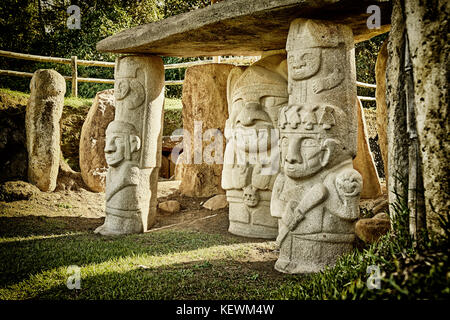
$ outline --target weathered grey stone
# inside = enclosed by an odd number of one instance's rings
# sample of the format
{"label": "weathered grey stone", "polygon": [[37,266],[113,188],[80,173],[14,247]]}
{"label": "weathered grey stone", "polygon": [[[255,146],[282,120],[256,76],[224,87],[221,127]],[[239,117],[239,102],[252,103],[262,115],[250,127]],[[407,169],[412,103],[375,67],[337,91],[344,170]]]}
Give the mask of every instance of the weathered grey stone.
{"label": "weathered grey stone", "polygon": [[357,236],[362,240],[367,243],[371,243],[375,242],[382,236],[388,233],[390,229],[390,223],[389,219],[379,218],[373,217],[375,218],[363,219],[358,220],[355,226],[355,231]]}
{"label": "weathered grey stone", "polygon": [[186,70],[182,96],[183,110],[183,130],[184,130],[182,159],[183,163],[183,168],[180,187],[180,193],[192,197],[207,197],[225,192],[220,186],[222,170],[223,151],[225,144],[223,137],[225,122],[228,117],[227,96],[227,78],[234,65],[222,64],[209,64],[191,67]]}
{"label": "weathered grey stone", "polygon": [[204,208],[211,210],[216,210],[224,208],[228,206],[228,204],[226,195],[217,195],[207,200],[203,205]]}
{"label": "weathered grey stone", "polygon": [[279,166],[279,155],[277,143],[276,129],[279,109],[286,105],[288,100],[287,81],[286,56],[278,54],[266,57],[258,61],[246,69],[237,67],[230,73],[228,80],[228,94],[229,118],[226,123],[225,136],[227,140],[222,177],[222,186],[227,192],[228,201],[230,205],[229,214],[230,225],[229,232],[243,236],[273,239],[277,234],[277,220],[270,215],[270,204],[271,192]]}
{"label": "weathered grey stone", "polygon": [[106,179],[106,214],[105,223],[94,231],[103,235],[113,235],[145,232],[154,223],[157,209],[157,184],[159,169],[161,165],[162,131],[164,92],[164,66],[161,58],[153,56],[125,56],[117,59],[115,73],[115,87],[114,92],[116,101],[115,120],[108,125],[106,132],[105,155],[106,161],[109,167]]}
{"label": "weathered grey stone", "polygon": [[388,39],[386,39],[381,48],[378,54],[375,68],[376,90],[375,94],[376,98],[376,120],[378,136],[379,140],[378,141],[383,162],[386,185],[388,185],[388,157],[387,126],[388,120],[386,96],[386,67],[388,56],[387,47],[388,43]]}
{"label": "weathered grey stone", "polygon": [[356,100],[357,105],[358,123],[358,133],[357,152],[356,156],[353,160],[353,168],[361,174],[363,181],[363,185],[360,197],[364,199],[373,199],[378,197],[382,194],[381,187],[375,165],[369,146],[368,135],[366,131],[366,123],[361,102],[358,97]]}
{"label": "weathered grey stone", "polygon": [[42,191],[50,192],[55,190],[58,172],[60,156],[60,124],[64,103],[64,95],[66,90],[66,86],[64,77],[54,70],[41,69],[36,71],[31,79],[30,88],[30,98],[27,106],[25,123],[27,139],[28,161],[28,178],[29,182],[35,185]]}
{"label": "weathered grey stone", "polygon": [[[129,29],[101,41],[97,45],[97,50],[105,52],[130,53],[149,53],[167,56],[216,56],[239,55],[253,56],[260,55],[262,51],[284,49],[288,33],[289,23],[296,18],[311,18],[328,20],[337,23],[345,24],[352,28],[355,41],[363,41],[389,30],[391,2],[381,0],[363,0],[359,1],[349,0],[261,0],[257,1],[239,0],[228,0],[200,9],[168,18],[163,20]],[[368,15],[367,10],[368,6],[374,4],[379,5],[381,14],[381,28],[368,29],[367,24]]]}
{"label": "weathered grey stone", "polygon": [[180,211],[181,207],[179,202],[175,200],[168,200],[170,201],[166,201],[159,203],[158,208],[165,212],[170,213],[176,213]]}
{"label": "weathered grey stone", "polygon": [[362,185],[361,175],[353,169],[352,158],[356,155],[357,139],[356,79],[355,74],[353,36],[349,27],[316,20],[296,19],[291,25],[286,47],[288,54],[289,92],[289,105],[281,109],[278,124],[280,131],[281,161],[282,172],[277,176],[273,190],[271,204],[271,214],[279,219],[279,231],[277,242],[280,246],[280,254],[275,266],[276,270],[287,273],[302,273],[317,272],[328,266],[334,265],[339,256],[352,250],[355,237],[354,225],[359,215],[359,202]]}
{"label": "weathered grey stone", "polygon": [[97,192],[105,192],[105,183],[108,166],[106,162],[104,150],[105,148],[105,132],[108,125],[114,118],[115,111],[114,104],[114,89],[109,89],[97,93],[82,128],[81,133],[79,151],[80,167],[83,180],[90,190]]}

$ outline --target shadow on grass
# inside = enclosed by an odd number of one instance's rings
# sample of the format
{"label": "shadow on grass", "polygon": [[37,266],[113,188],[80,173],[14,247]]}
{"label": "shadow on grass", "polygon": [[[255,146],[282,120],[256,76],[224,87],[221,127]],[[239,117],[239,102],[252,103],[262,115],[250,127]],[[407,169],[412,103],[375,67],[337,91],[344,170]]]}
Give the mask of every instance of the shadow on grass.
{"label": "shadow on grass", "polygon": [[0,238],[22,237],[37,236],[43,236],[88,231],[92,231],[103,223],[104,218],[93,218],[71,217],[62,216],[58,217],[34,216],[30,215],[29,216],[15,217],[0,217]]}
{"label": "shadow on grass", "polygon": [[277,299],[279,296],[277,292],[281,285],[303,280],[307,276],[297,275],[286,275],[273,271],[274,261],[254,262],[248,262],[244,263],[232,260],[218,259],[219,260],[196,261],[144,269],[138,267],[128,272],[111,272],[85,277],[81,274],[80,290],[69,290],[64,282],[43,291],[37,291],[26,298],[35,299],[109,299],[159,300],[208,299]]}
{"label": "shadow on grass", "polygon": [[[216,246],[247,242],[262,242],[239,237],[227,236],[217,234],[200,232],[193,230],[164,230],[142,234],[112,237],[106,237],[93,234],[93,230],[103,222],[103,218],[97,219],[58,217],[5,217],[0,219],[0,286],[2,287],[18,283],[32,276],[55,268],[73,265],[84,266],[106,262],[111,262],[112,267],[120,258],[140,256],[150,256],[155,257]],[[81,234],[70,234],[75,232],[81,232]]]}

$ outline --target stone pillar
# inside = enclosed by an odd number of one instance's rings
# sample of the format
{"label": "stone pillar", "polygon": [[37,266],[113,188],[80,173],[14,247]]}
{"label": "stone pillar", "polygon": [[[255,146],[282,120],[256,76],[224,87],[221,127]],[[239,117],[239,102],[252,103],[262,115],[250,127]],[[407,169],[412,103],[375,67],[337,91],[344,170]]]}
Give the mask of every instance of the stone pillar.
{"label": "stone pillar", "polygon": [[229,64],[207,64],[187,68],[185,76],[182,98],[183,108],[183,152],[179,164],[182,160],[182,176],[179,189],[182,194],[192,197],[209,197],[213,195],[225,193],[220,185],[222,169],[223,151],[225,144],[223,137],[225,122],[228,117],[228,112],[226,92],[227,79],[230,72],[234,66]]}
{"label": "stone pillar", "polygon": [[287,42],[289,85],[289,105],[281,110],[278,122],[280,133],[281,161],[281,172],[277,177],[272,193],[271,214],[279,219],[279,232],[277,241],[280,246],[280,255],[275,265],[276,270],[288,273],[299,273],[318,272],[326,266],[334,265],[338,257],[352,250],[355,237],[355,223],[359,215],[359,201],[362,184],[361,175],[353,169],[352,160],[356,156],[357,144],[357,130],[356,85],[353,34],[349,27],[328,22],[303,19],[296,19],[291,24]]}
{"label": "stone pillar", "polygon": [[30,98],[27,106],[25,123],[26,129],[28,157],[28,176],[29,182],[35,185],[42,191],[50,192],[55,191],[58,173],[60,156],[60,121],[62,114],[64,103],[64,97],[66,89],[65,78],[54,70],[48,69],[35,71],[31,80],[30,87]]}
{"label": "stone pillar", "polygon": [[105,157],[109,166],[106,178],[106,218],[104,224],[94,231],[103,235],[115,235],[145,232],[155,221],[156,211],[158,172],[161,164],[162,128],[163,121],[164,83],[164,66],[161,58],[154,56],[124,56],[116,60],[114,95],[116,100],[116,105],[114,121],[109,124],[106,130]]}
{"label": "stone pillar", "polygon": [[278,54],[265,57],[246,69],[239,67],[234,68],[228,78],[228,98],[229,118],[226,123],[225,134],[227,140],[222,177],[222,186],[226,191],[229,208],[230,232],[237,235],[252,237],[274,239],[278,233],[277,220],[270,215],[270,201],[273,184],[279,169],[279,155],[276,130],[279,112],[282,107],[287,105],[288,98],[287,89],[287,80],[286,55]]}

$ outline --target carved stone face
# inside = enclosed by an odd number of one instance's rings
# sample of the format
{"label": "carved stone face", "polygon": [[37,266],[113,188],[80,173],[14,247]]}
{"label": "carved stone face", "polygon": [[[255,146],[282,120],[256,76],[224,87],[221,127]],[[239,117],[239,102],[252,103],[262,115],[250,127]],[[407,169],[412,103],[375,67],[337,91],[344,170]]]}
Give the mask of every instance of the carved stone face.
{"label": "carved stone face", "polygon": [[294,80],[303,80],[311,77],[319,71],[321,63],[321,53],[320,48],[305,48],[307,49],[292,50],[288,52],[288,63],[289,73],[290,77]]}
{"label": "carved stone face", "polygon": [[249,207],[256,207],[259,201],[259,197],[257,193],[257,192],[258,191],[250,186],[248,187],[243,189],[243,203]]}
{"label": "carved stone face", "polygon": [[137,79],[129,78],[121,78],[116,81],[114,90],[117,107],[122,107],[131,110],[135,109],[141,106],[145,99],[145,93],[144,86]]}
{"label": "carved stone face", "polygon": [[267,150],[271,149],[271,131],[277,122],[278,113],[281,107],[287,104],[287,98],[283,97],[271,96],[269,91],[266,95],[258,99],[244,94],[241,96],[236,97],[232,105],[232,111],[234,115],[233,127],[237,129],[236,134],[237,147],[249,153],[250,145],[256,146],[262,143],[267,144]]}
{"label": "carved stone face", "polygon": [[125,158],[125,148],[126,148],[125,144],[128,143],[124,140],[126,139],[125,135],[121,134],[113,133],[109,133],[111,134],[107,134],[106,139],[104,153],[105,151],[105,158],[108,165],[112,167],[118,167]]}
{"label": "carved stone face", "polygon": [[322,169],[325,164],[322,163],[322,160],[324,152],[319,141],[315,138],[302,136],[297,134],[295,135],[283,135],[281,138],[281,143],[282,165],[284,169],[284,173],[289,177],[295,179],[308,177],[316,173]]}

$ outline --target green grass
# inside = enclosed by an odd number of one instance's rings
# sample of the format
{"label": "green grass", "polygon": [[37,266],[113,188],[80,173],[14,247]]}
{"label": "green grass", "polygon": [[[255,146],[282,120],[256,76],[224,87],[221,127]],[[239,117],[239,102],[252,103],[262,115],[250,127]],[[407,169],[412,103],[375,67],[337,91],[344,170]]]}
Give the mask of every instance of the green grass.
{"label": "green grass", "polygon": [[[88,233],[73,233],[58,235],[53,235],[1,238],[0,243],[0,299],[238,299],[265,299],[271,291],[277,290],[279,283],[250,268],[244,267],[239,261],[243,259],[253,250],[262,250],[272,245],[265,243],[240,242],[229,237],[212,234],[205,234],[192,231],[160,231],[146,234],[107,238]],[[67,269],[71,264],[81,267],[81,290],[69,290],[66,285],[68,276]],[[286,276],[286,282],[293,276]]]}
{"label": "green grass", "polygon": [[[27,101],[29,98],[30,94],[18,91],[11,90],[6,88],[0,88],[0,94],[4,94],[9,96],[11,103],[17,104],[26,105]],[[70,106],[74,108],[87,107],[91,107],[93,100],[92,98],[72,97],[64,97],[64,103],[66,106]],[[165,110],[180,110],[182,107],[181,99],[171,98],[165,98],[164,107]]]}

